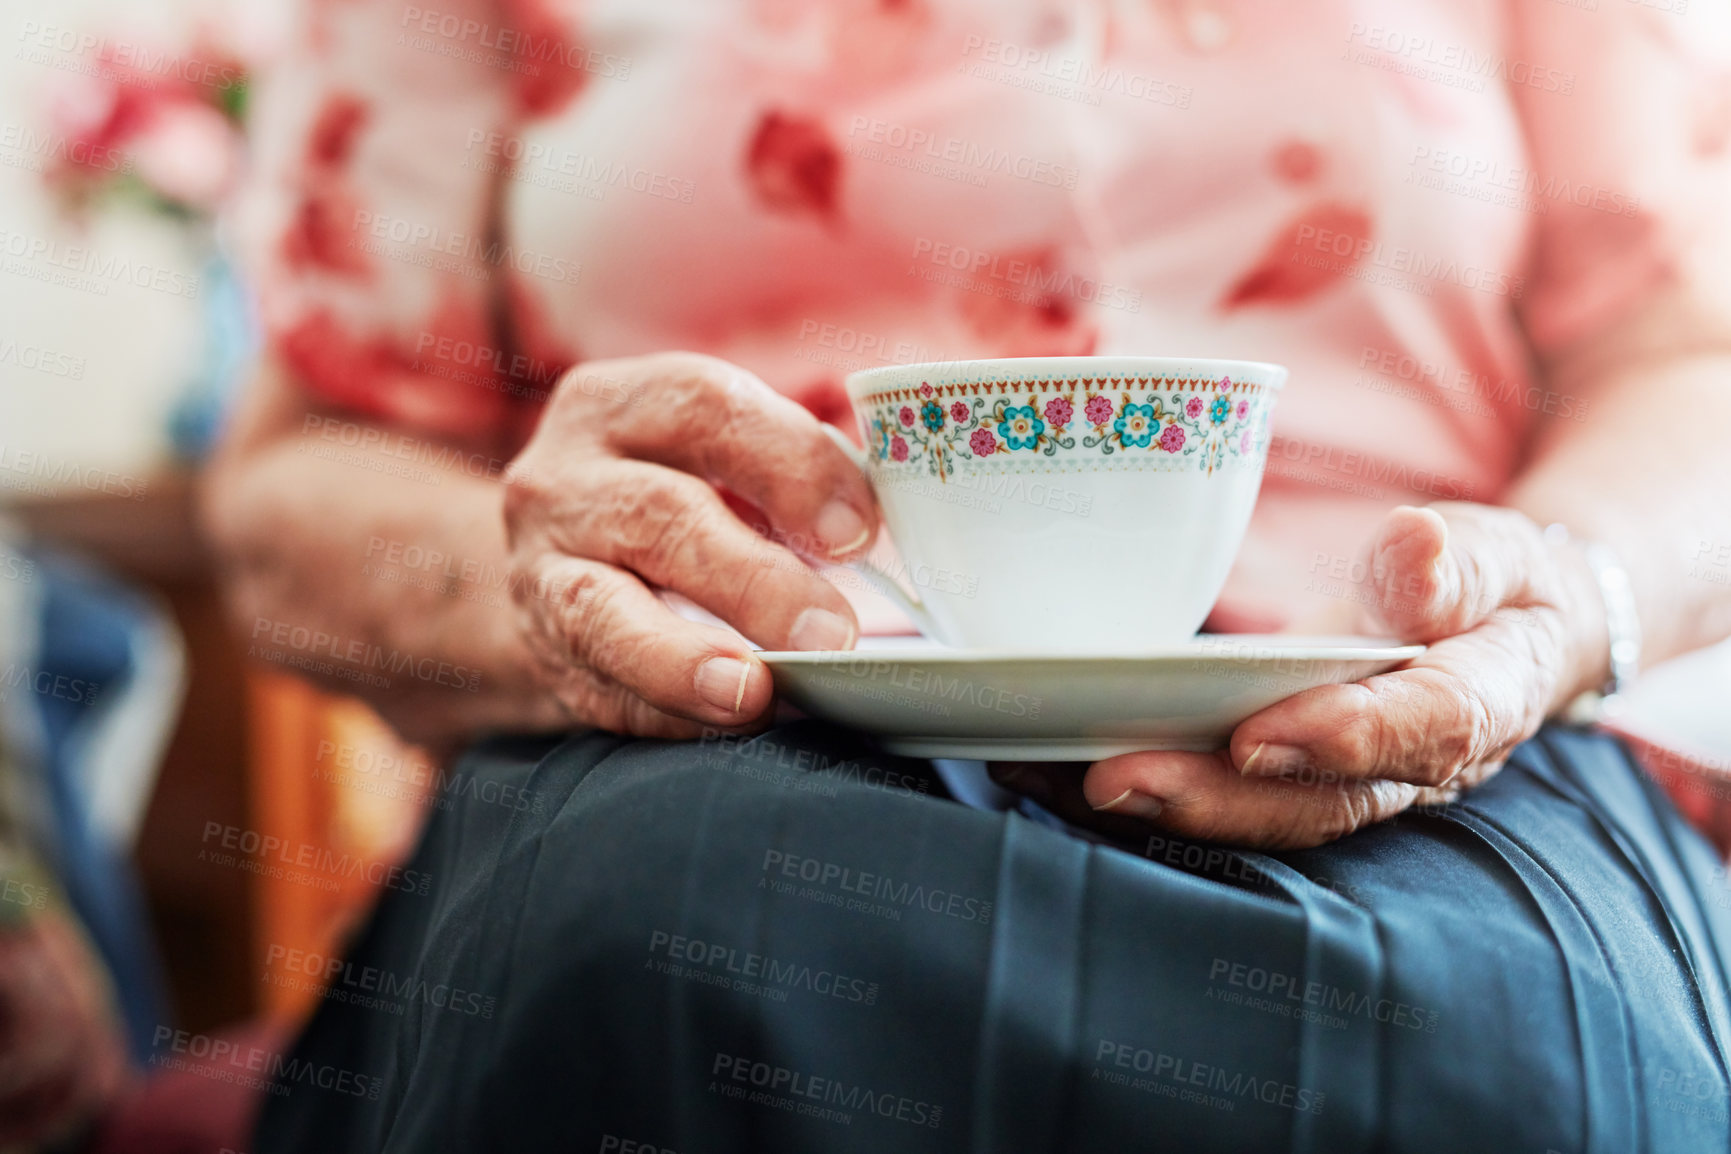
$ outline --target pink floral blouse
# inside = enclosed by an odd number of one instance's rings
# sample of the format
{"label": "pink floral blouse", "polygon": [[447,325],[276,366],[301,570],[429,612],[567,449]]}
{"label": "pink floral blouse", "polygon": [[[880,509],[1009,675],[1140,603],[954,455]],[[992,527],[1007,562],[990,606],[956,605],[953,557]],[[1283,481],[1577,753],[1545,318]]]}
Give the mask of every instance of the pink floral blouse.
{"label": "pink floral blouse", "polygon": [[917,0],[312,0],[300,41],[261,95],[254,135],[264,149],[246,220],[272,341],[306,385],[328,401],[430,430],[522,433],[561,367],[582,359],[691,348],[741,363],[827,419],[847,422],[841,377],[859,366],[976,356],[1093,353],[1221,355],[1289,365],[1259,510],[1213,626],[1272,629],[1331,597],[1377,515],[1396,502],[1498,498],[1541,422],[1581,419],[1589,402],[1535,385],[1531,364],[1620,317],[1668,279],[1702,279],[1731,259],[1731,87],[1723,3],[1712,0]]}

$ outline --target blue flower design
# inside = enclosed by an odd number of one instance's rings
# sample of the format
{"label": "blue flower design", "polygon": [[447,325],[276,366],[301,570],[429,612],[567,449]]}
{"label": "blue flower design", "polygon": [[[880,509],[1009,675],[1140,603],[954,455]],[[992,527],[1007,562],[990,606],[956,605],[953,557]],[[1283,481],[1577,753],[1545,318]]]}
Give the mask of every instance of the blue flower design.
{"label": "blue flower design", "polygon": [[1149,445],[1158,428],[1153,405],[1126,403],[1120,415],[1113,423],[1113,428],[1124,448],[1141,448]]}
{"label": "blue flower design", "polygon": [[1222,396],[1216,398],[1211,405],[1210,414],[1212,421],[1217,424],[1225,422],[1232,409],[1232,402],[1226,397]]}
{"label": "blue flower design", "polygon": [[1027,449],[1036,449],[1046,427],[1045,422],[1037,416],[1032,404],[1024,406],[1006,406],[999,423],[999,431],[1010,450]]}
{"label": "blue flower design", "polygon": [[934,432],[941,431],[944,425],[945,417],[943,408],[938,402],[928,400],[921,406],[920,417],[925,427]]}

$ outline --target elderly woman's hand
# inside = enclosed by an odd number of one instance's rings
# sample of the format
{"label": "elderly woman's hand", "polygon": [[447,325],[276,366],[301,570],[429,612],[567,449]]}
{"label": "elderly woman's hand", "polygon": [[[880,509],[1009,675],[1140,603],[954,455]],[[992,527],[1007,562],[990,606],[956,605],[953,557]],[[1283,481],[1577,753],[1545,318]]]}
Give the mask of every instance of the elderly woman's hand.
{"label": "elderly woman's hand", "polygon": [[[679,593],[767,648],[850,649],[858,626],[846,599],[800,558],[836,559],[862,552],[876,532],[876,503],[861,473],[812,415],[744,370],[711,357],[672,353],[579,365],[563,376],[531,441],[510,467],[505,508],[519,624],[538,660],[545,684],[579,723],[647,736],[690,737],[704,726],[739,727],[760,718],[773,698],[770,673],[735,634],[677,616],[655,591]],[[760,512],[774,539],[761,535],[717,490]]]}
{"label": "elderly woman's hand", "polygon": [[[1294,848],[1324,843],[1413,806],[1447,801],[1496,773],[1512,748],[1534,734],[1549,713],[1603,678],[1608,665],[1603,606],[1591,571],[1573,548],[1548,545],[1538,525],[1512,509],[1452,503],[1392,509],[1369,544],[1353,608],[1358,631],[1429,643],[1428,652],[1400,669],[1353,684],[1323,686],[1294,696],[1244,720],[1220,753],[1148,752],[1114,757],[1091,766],[1081,783],[1082,800],[1097,814],[1142,819],[1184,836],[1270,848]],[[1086,813],[1055,776],[1023,766],[997,771],[1013,788],[1030,786],[1059,810]]]}

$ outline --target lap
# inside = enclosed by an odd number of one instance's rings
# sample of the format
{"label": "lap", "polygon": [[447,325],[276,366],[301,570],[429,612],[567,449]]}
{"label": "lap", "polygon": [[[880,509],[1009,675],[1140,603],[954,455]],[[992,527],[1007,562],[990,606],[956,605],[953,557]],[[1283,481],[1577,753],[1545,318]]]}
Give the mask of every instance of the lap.
{"label": "lap", "polygon": [[282,1079],[289,1094],[270,1100],[260,1150],[442,1148],[744,1150],[1579,1150],[1696,1149],[1727,1144],[1724,983],[1731,928],[1711,853],[1610,740],[1553,730],[1519,749],[1504,773],[1454,807],[1405,817],[1329,846],[1276,858],[1155,838],[1136,846],[1096,846],[1015,816],[971,810],[946,800],[928,765],[884,755],[853,735],[802,722],[750,743],[668,744],[586,735],[556,747],[501,742],[466,757],[413,862],[428,892],[391,891],[341,977],[371,971],[378,1000],[327,1001],[295,1052],[296,1069],[346,1075]]}

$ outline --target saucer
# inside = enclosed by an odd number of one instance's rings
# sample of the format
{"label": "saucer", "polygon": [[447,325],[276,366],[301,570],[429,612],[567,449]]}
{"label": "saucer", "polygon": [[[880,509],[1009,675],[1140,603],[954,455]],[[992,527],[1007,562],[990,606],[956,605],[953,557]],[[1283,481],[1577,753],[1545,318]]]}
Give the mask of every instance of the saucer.
{"label": "saucer", "polygon": [[1224,747],[1239,722],[1273,703],[1315,686],[1356,681],[1394,668],[1422,654],[1426,648],[1378,638],[1236,635],[1204,635],[1179,645],[1135,654],[1105,655],[952,649],[915,638],[868,638],[854,651],[760,651],[783,697],[811,715],[876,735],[890,752],[916,757],[1032,761],[1089,761],[1144,749],[1208,751]]}

